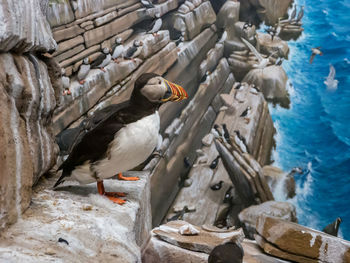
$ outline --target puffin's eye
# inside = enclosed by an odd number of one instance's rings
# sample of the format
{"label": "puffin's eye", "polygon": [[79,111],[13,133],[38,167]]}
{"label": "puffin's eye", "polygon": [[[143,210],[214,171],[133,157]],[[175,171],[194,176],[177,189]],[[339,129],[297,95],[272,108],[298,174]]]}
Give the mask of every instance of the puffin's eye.
{"label": "puffin's eye", "polygon": [[158,84],[161,84],[162,83],[160,79]]}

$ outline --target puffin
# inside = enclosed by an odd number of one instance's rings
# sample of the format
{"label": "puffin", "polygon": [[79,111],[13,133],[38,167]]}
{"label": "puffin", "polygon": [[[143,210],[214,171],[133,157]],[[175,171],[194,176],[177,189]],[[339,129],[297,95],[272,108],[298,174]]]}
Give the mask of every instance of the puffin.
{"label": "puffin", "polygon": [[312,64],[314,59],[316,55],[318,55],[322,56],[323,54],[322,50],[321,52],[321,47],[314,47],[316,48],[311,48],[312,52],[311,56],[310,57],[310,64]]}
{"label": "puffin", "polygon": [[209,167],[211,168],[209,169],[215,169],[217,166],[219,161],[220,155],[218,155],[212,162]]}
{"label": "puffin", "polygon": [[100,54],[95,61],[91,64],[91,68],[98,68],[104,72],[106,72],[107,71],[103,68],[106,66],[110,63],[111,59],[111,56],[109,48],[106,47],[102,49],[102,54]]}
{"label": "puffin", "polygon": [[328,234],[336,237],[338,236],[338,232],[340,224],[342,221],[342,220],[339,216],[334,222],[326,226],[322,231]]}
{"label": "puffin", "polygon": [[115,39],[115,43],[112,48],[112,58],[116,64],[117,62],[118,64],[118,58],[124,56],[124,46],[121,44],[123,43],[122,38],[118,37]]}
{"label": "puffin", "polygon": [[152,29],[146,33],[153,34],[153,36],[157,36],[158,35],[158,31],[161,29],[162,25],[162,19],[159,12],[155,13],[155,15],[156,21],[155,19],[151,25]]}
{"label": "puffin", "polygon": [[88,57],[84,59],[82,64],[80,65],[79,70],[77,76],[78,81],[80,84],[84,84],[85,83],[85,79],[89,72],[91,68],[90,61]]}
{"label": "puffin", "polygon": [[69,88],[70,88],[70,78],[66,76],[66,72],[64,68],[63,67],[61,72],[62,76],[62,79],[61,77],[63,88],[63,93],[64,97],[66,95],[71,95],[71,92]]}
{"label": "puffin", "polygon": [[223,182],[221,179],[219,182],[210,186],[210,187],[213,191],[217,191],[221,189],[222,187]]}
{"label": "puffin", "polygon": [[224,137],[228,144],[232,144],[232,142],[230,138],[230,134],[225,123],[221,126],[223,127],[223,131]]}
{"label": "puffin", "polygon": [[297,10],[297,5],[295,4],[293,9],[289,18],[289,21],[291,21],[295,18]]}
{"label": "puffin", "polygon": [[235,133],[234,140],[237,146],[239,146],[239,147],[243,153],[247,153],[248,152],[247,149],[246,141],[244,137],[242,136],[238,130],[235,130],[234,133]]}
{"label": "puffin", "polygon": [[251,108],[249,105],[242,113],[240,116],[241,117],[246,117],[250,114]]}
{"label": "puffin", "polygon": [[131,96],[129,100],[119,104],[115,104],[110,110],[99,114],[98,120],[88,127],[89,129],[82,129],[71,149],[69,156],[61,165],[57,170],[62,170],[62,174],[54,186],[55,188],[66,180],[75,180],[82,184],[97,182],[98,193],[106,197],[115,203],[124,205],[125,201],[117,196],[126,196],[122,193],[112,192],[106,192],[104,188],[103,180],[118,174],[118,179],[132,181],[140,179],[136,177],[125,177],[121,174],[137,166],[145,161],[152,153],[157,146],[160,127],[160,120],[158,112],[159,107],[163,104],[170,101],[180,101],[188,98],[188,94],[182,87],[167,80],[155,73],[145,73],[137,78]]}
{"label": "puffin", "polygon": [[126,59],[130,59],[134,61],[137,56],[140,55],[141,51],[142,51],[142,47],[143,43],[141,42],[142,41],[136,40],[133,42],[133,46],[129,48],[126,52],[125,57]]}

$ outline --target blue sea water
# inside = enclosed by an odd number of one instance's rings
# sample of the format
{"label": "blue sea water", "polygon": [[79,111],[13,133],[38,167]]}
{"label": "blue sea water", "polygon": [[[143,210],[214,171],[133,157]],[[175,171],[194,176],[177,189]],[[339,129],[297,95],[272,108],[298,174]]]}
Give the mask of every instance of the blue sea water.
{"label": "blue sea water", "polygon": [[[296,166],[300,166],[309,171],[302,175],[296,175],[297,189],[297,196],[289,201],[295,204],[297,208],[299,223],[308,226],[321,230],[328,224],[340,216],[343,220],[340,230],[340,235],[350,241],[350,25],[350,0],[298,0],[297,4],[305,6],[305,14],[303,20],[304,33],[297,41],[289,41],[290,51],[289,60],[284,62],[283,66],[292,84],[289,88],[291,101],[290,109],[270,106],[270,110],[277,132],[275,136],[277,145],[273,154],[274,164],[287,171]],[[328,74],[330,63],[334,65],[336,72],[336,78],[339,82],[337,90],[329,91],[323,82]],[[325,55],[315,57],[313,64],[309,64],[311,48],[321,46]]]}

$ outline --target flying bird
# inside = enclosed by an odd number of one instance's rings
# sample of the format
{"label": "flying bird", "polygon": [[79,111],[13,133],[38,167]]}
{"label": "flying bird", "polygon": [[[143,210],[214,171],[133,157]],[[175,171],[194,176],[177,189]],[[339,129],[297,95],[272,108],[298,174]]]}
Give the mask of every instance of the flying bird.
{"label": "flying bird", "polygon": [[118,179],[123,180],[138,180],[138,177],[125,177],[121,174],[135,167],[145,161],[151,154],[157,146],[160,127],[160,121],[158,111],[159,107],[166,102],[171,101],[180,101],[188,97],[186,91],[180,86],[170,82],[158,75],[153,73],[144,73],[136,80],[133,91],[129,100],[114,106],[112,111],[100,116],[100,121],[94,125],[87,131],[82,131],[72,148],[68,157],[57,170],[62,170],[62,174],[54,186],[55,187],[67,180],[75,180],[83,184],[97,182],[98,193],[108,198],[112,201],[119,204],[125,203],[126,201],[116,196],[126,196],[116,192],[106,192],[103,184],[103,180],[118,174]]}
{"label": "flying bird", "polygon": [[111,56],[109,48],[106,47],[102,49],[102,54],[99,55],[95,61],[91,64],[91,68],[98,68],[104,72],[106,72],[107,71],[103,68],[106,66],[110,63],[111,59]]}
{"label": "flying bird", "polygon": [[122,38],[118,37],[115,39],[115,43],[112,47],[112,58],[114,61],[114,62],[118,63],[118,58],[123,57],[124,55],[124,46],[122,44]]}
{"label": "flying bird", "polygon": [[161,29],[162,25],[162,19],[159,12],[158,11],[155,15],[156,20],[154,20],[151,26],[153,28],[149,31],[148,32],[149,34],[153,34],[153,36],[154,36],[158,35],[158,31]]}
{"label": "flying bird", "polygon": [[318,47],[310,49],[312,50],[312,52],[309,63],[312,64],[314,59],[316,55],[318,55],[322,56],[323,54],[324,53],[320,50],[321,48],[322,47]]}
{"label": "flying bird", "polygon": [[244,38],[240,38],[256,57],[258,60],[258,64],[254,64],[253,66],[254,68],[263,69],[270,63],[269,59],[272,55],[276,53],[277,52],[272,53],[268,58],[263,58],[261,54],[257,51],[255,47],[245,39]]}
{"label": "flying bird", "polygon": [[130,60],[135,61],[135,58],[141,54],[142,48],[143,43],[141,41],[137,40],[136,39],[133,43],[133,47],[132,45],[126,52],[125,57],[127,59],[132,59]]}
{"label": "flying bird", "polygon": [[338,80],[335,79],[336,71],[333,65],[331,64],[330,63],[329,74],[324,83],[330,91],[331,90],[336,90],[338,85]]}
{"label": "flying bird", "polygon": [[80,84],[84,84],[85,83],[85,79],[89,72],[91,68],[91,67],[90,63],[89,58],[85,58],[79,68],[78,75],[77,73],[77,78]]}
{"label": "flying bird", "polygon": [[241,150],[243,153],[247,153],[247,147],[245,138],[242,136],[238,130],[235,130],[234,133],[235,133],[234,140],[236,144]]}

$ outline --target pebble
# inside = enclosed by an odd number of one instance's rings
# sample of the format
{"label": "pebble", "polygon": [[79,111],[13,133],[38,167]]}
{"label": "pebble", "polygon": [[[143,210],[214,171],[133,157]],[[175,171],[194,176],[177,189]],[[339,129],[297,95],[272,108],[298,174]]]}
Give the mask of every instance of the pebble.
{"label": "pebble", "polygon": [[196,229],[193,225],[189,224],[186,224],[179,228],[179,233],[182,235],[190,235],[188,236],[198,235],[200,231]]}
{"label": "pebble", "polygon": [[45,254],[49,255],[53,255],[56,254],[55,250],[52,249],[52,248],[48,248],[45,250]]}

